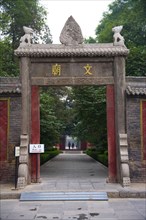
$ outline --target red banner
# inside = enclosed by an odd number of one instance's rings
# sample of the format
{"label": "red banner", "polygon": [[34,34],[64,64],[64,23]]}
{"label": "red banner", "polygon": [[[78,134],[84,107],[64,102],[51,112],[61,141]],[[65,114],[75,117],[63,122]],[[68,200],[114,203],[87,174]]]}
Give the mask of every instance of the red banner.
{"label": "red banner", "polygon": [[2,161],[7,160],[7,153],[8,131],[8,100],[0,100],[0,160]]}
{"label": "red banner", "polygon": [[142,142],[143,148],[143,160],[146,160],[146,101],[142,101],[142,140],[143,144]]}

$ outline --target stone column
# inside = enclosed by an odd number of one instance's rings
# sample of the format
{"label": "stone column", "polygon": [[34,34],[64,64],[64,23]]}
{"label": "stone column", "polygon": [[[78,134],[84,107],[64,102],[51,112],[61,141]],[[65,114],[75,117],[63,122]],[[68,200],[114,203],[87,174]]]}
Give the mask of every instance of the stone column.
{"label": "stone column", "polygon": [[115,123],[115,103],[114,90],[114,86],[112,85],[107,85],[106,89],[106,93],[107,113],[107,130],[108,148],[108,182],[116,182],[117,180],[117,172],[116,155],[116,144]]}
{"label": "stone column", "polygon": [[[31,143],[34,144],[39,144],[40,142],[40,104],[39,87],[37,86],[32,86],[31,89]],[[40,182],[40,154],[31,154],[31,181],[35,183]]]}
{"label": "stone column", "polygon": [[19,161],[18,176],[17,187],[20,188],[26,187],[24,186],[29,183],[29,171],[28,173],[29,165],[29,158],[28,151],[30,132],[30,117],[31,119],[30,112],[30,105],[31,101],[30,96],[30,75],[29,77],[30,62],[29,58],[25,57],[22,57],[20,61],[21,82],[22,84],[22,119],[21,128],[20,147],[20,154]]}
{"label": "stone column", "polygon": [[118,180],[124,185],[122,186],[127,186],[131,183],[130,182],[129,166],[128,151],[127,137],[126,130],[126,123],[125,104],[125,58],[123,57],[115,57],[114,60],[114,70],[115,90],[115,106],[116,134],[117,157],[117,168]]}

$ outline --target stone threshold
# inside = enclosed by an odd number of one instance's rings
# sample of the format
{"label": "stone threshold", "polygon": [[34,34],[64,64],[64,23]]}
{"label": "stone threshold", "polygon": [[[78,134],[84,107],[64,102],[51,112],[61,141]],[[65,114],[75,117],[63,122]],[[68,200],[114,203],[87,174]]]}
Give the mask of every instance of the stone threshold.
{"label": "stone threshold", "polygon": [[[146,191],[130,191],[124,190],[118,191],[114,191],[110,190],[112,191],[107,191],[107,194],[109,199],[112,198],[146,198]],[[0,198],[1,200],[4,199],[2,200],[7,199],[20,199],[21,194],[22,193],[18,191],[16,192],[1,192],[0,194]],[[96,192],[98,192],[97,190]]]}

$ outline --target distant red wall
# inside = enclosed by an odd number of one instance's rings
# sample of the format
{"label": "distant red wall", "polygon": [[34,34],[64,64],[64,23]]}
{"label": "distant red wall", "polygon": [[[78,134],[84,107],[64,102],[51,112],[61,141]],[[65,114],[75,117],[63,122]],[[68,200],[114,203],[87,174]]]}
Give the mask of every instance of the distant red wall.
{"label": "distant red wall", "polygon": [[81,150],[86,150],[87,148],[87,142],[85,141],[81,141]]}
{"label": "distant red wall", "polygon": [[8,137],[8,111],[9,105],[8,107],[9,103],[7,98],[7,100],[3,99],[0,99],[0,160],[3,161],[7,160],[7,153]]}
{"label": "distant red wall", "polygon": [[60,141],[59,148],[60,146],[60,150],[65,150],[65,136],[62,136]]}

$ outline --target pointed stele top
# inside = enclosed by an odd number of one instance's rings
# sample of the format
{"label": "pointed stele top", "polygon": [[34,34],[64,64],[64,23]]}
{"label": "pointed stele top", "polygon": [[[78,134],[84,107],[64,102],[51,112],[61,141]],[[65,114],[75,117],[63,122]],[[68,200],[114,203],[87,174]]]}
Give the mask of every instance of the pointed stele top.
{"label": "pointed stele top", "polygon": [[81,44],[83,43],[83,39],[82,32],[80,27],[73,17],[71,15],[66,22],[61,32],[60,37],[60,42],[65,45],[76,45]]}

